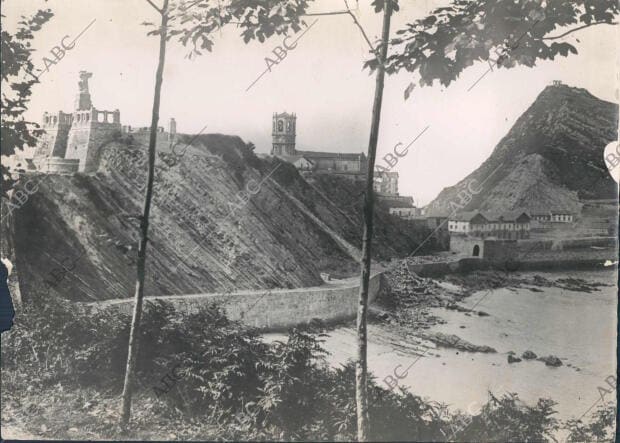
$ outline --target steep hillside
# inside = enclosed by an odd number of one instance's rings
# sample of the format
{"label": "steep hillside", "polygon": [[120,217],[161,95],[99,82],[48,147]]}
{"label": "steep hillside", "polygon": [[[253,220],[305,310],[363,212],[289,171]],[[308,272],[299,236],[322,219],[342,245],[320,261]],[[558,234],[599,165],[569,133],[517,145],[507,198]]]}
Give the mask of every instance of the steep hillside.
{"label": "steep hillside", "polygon": [[[259,159],[240,138],[214,134],[183,138],[175,150],[182,158],[171,155],[169,143],[158,142],[154,199],[150,222],[150,240],[148,248],[146,291],[148,295],[182,294],[237,289],[310,286],[322,284],[320,272],[349,275],[358,271],[360,225],[300,176],[294,167],[275,158]],[[73,300],[99,300],[132,296],[134,286],[138,217],[141,212],[146,171],[145,137],[124,137],[106,145],[100,156],[98,173],[89,175],[34,175],[23,178],[38,182],[39,188],[23,206],[7,217],[3,208],[3,230],[2,255],[15,263],[23,300],[32,299],[45,293],[48,285],[52,292]]]}
{"label": "steep hillside", "polygon": [[[383,260],[388,260],[393,257],[404,257],[416,251],[416,255],[421,255],[427,252],[441,250],[447,248],[447,244],[438,240],[436,235],[427,240],[433,231],[425,225],[408,220],[404,220],[389,214],[389,206],[378,199],[375,206],[374,229],[372,251],[374,259]],[[335,204],[339,212],[345,214],[348,220],[354,222],[354,226],[362,226],[363,222],[362,215],[365,187],[365,182],[355,182],[342,177],[326,174],[319,174],[308,179],[308,184]],[[360,230],[356,230],[348,239],[361,245]],[[416,250],[422,242],[422,247]]]}
{"label": "steep hillside", "polygon": [[450,214],[451,202],[460,202],[458,194],[474,181],[471,189],[478,189],[479,184],[484,183],[484,189],[474,197],[464,210],[479,209],[501,211],[522,207],[530,210],[541,208],[561,208],[577,211],[581,208],[580,198],[612,198],[617,195],[617,188],[606,167],[603,158],[603,151],[606,145],[617,138],[618,106],[595,97],[585,90],[564,85],[555,85],[547,87],[498,144],[489,158],[477,169],[456,185],[445,189],[428,206],[429,212],[435,214]]}

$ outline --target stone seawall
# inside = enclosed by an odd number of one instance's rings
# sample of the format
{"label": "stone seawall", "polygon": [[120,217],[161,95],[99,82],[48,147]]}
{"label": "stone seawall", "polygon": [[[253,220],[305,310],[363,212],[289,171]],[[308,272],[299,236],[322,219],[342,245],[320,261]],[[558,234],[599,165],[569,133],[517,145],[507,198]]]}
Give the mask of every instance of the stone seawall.
{"label": "stone seawall", "polygon": [[[510,272],[554,270],[559,269],[609,269],[617,255],[617,251],[614,247],[615,238],[602,238],[591,241],[579,239],[566,242],[557,249],[557,243],[551,242],[529,242],[522,244],[507,251],[499,251],[490,258],[474,257],[468,257],[446,262],[421,263],[408,265],[409,270],[423,277],[431,277],[464,272],[493,270]],[[593,250],[583,246],[602,248],[602,250]]]}
{"label": "stone seawall", "polygon": [[[452,235],[450,239],[450,250],[465,255],[480,257],[495,262],[511,260],[528,260],[539,255],[549,254],[555,252],[583,250],[590,248],[614,248],[617,241],[615,237],[593,237],[558,239],[527,239],[519,240],[487,239],[458,235]],[[537,257],[544,260],[544,257]],[[564,257],[560,256],[560,260]]]}
{"label": "stone seawall", "polygon": [[[200,307],[213,303],[220,305],[231,320],[239,320],[248,325],[266,330],[279,330],[307,323],[314,319],[331,322],[355,318],[357,311],[357,304],[359,289],[359,283],[294,289],[252,290],[229,293],[197,294],[145,297],[146,303],[158,300],[170,303],[177,311],[193,312]],[[94,309],[117,309],[130,315],[133,308],[133,298],[130,299],[111,300],[85,304]],[[369,292],[369,303],[375,299],[381,288],[382,273],[378,273],[371,276]]]}
{"label": "stone seawall", "polygon": [[[597,250],[591,248],[615,248],[617,239],[613,237],[593,237],[589,238],[580,238],[537,240],[484,240],[484,258],[494,262],[510,260],[529,261],[551,259],[560,260],[577,259],[581,252],[584,258],[587,259],[590,251]],[[575,252],[575,257],[570,258],[568,252]]]}

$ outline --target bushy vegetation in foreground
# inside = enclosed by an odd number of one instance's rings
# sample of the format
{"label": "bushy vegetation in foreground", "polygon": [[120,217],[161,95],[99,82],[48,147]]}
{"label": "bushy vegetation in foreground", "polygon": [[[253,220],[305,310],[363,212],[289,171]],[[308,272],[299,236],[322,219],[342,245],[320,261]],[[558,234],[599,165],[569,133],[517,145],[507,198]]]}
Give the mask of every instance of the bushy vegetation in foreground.
{"label": "bushy vegetation in foreground", "polygon": [[[148,305],[144,316],[138,364],[138,394],[151,396],[158,405],[161,416],[179,415],[188,421],[208,423],[212,434],[201,436],[206,439],[254,440],[353,440],[355,436],[355,408],[354,369],[351,364],[333,370],[326,365],[318,326],[292,330],[284,342],[264,343],[256,332],[230,320],[214,305],[192,314],[175,313],[167,304]],[[35,307],[30,306],[19,312],[13,329],[2,337],[2,401],[40,393],[53,386],[63,385],[65,391],[87,389],[114,396],[121,393],[130,319],[125,315],[79,312],[73,306],[51,299]],[[555,402],[541,398],[536,405],[524,405],[514,393],[497,399],[493,395],[476,416],[451,412],[443,405],[423,399],[406,391],[392,392],[369,380],[371,440],[444,441],[550,441],[561,425],[553,416]],[[613,436],[615,409],[609,405],[596,411],[588,424],[572,420],[564,425],[570,441],[610,441]]]}

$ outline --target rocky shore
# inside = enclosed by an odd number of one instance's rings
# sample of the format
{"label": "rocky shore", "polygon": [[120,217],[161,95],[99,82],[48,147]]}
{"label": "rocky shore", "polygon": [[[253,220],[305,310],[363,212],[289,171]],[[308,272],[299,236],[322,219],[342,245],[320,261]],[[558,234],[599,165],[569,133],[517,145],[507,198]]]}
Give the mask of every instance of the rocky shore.
{"label": "rocky shore", "polygon": [[[490,315],[484,311],[463,306],[460,302],[477,292],[505,288],[510,290],[525,289],[534,292],[543,292],[545,288],[559,288],[565,290],[590,294],[610,285],[575,277],[552,278],[541,273],[513,273],[489,271],[477,271],[466,274],[453,274],[438,278],[424,278],[411,271],[407,265],[418,262],[414,259],[403,261],[399,267],[385,273],[386,284],[372,309],[373,321],[399,327],[394,329],[406,330],[408,337],[412,335],[431,342],[438,347],[451,348],[468,352],[495,353],[495,349],[485,344],[470,343],[454,334],[446,334],[428,331],[432,326],[446,323],[443,319],[438,317],[431,312],[431,308],[441,308],[461,312],[468,316],[484,317]],[[507,354],[508,363],[518,363],[524,360],[538,360],[550,367],[562,366],[563,362],[555,355],[539,356],[528,350],[519,357],[512,351]]]}

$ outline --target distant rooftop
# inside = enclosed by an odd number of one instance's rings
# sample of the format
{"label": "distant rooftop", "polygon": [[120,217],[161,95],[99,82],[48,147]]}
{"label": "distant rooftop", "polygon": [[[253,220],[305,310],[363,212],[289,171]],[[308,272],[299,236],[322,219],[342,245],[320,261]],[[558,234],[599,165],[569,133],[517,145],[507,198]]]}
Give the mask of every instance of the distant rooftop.
{"label": "distant rooftop", "polygon": [[524,215],[530,218],[528,212],[524,210],[518,209],[516,210],[509,211],[498,213],[500,212],[480,211],[470,211],[462,212],[454,215],[449,219],[456,221],[472,221],[474,218],[479,217],[489,222],[512,222],[517,221],[520,217]]}
{"label": "distant rooftop", "polygon": [[330,152],[308,151],[296,151],[296,155],[300,156],[312,158],[329,158],[346,159],[357,160],[365,157],[365,153],[340,153]]}

